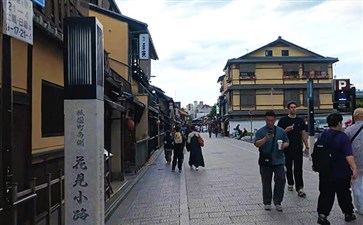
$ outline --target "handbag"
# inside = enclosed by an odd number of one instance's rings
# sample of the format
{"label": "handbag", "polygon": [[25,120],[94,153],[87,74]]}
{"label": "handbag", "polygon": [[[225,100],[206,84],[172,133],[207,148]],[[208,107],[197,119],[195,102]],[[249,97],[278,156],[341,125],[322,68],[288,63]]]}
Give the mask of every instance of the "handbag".
{"label": "handbag", "polygon": [[204,142],[203,138],[199,135],[197,135],[197,138],[200,145],[202,148],[204,146]]}
{"label": "handbag", "polygon": [[271,165],[272,157],[272,152],[274,144],[275,137],[276,131],[274,126],[274,134],[272,142],[272,144],[270,152],[260,152],[259,156],[259,160],[258,161],[260,166],[263,165],[263,166],[270,165]]}

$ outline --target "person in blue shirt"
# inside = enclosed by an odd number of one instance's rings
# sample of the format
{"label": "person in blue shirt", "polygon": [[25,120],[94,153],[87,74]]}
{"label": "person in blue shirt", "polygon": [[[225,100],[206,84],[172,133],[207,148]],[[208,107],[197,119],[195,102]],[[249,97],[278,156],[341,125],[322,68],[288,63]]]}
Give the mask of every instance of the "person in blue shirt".
{"label": "person in blue shirt", "polygon": [[[261,128],[256,132],[255,136],[254,145],[258,148],[261,158],[261,153],[271,153],[271,159],[270,164],[266,165],[260,163],[260,173],[262,182],[263,202],[265,210],[271,210],[271,205],[272,199],[277,211],[282,211],[282,207],[281,204],[283,200],[285,185],[286,181],[285,172],[285,157],[283,149],[287,148],[289,145],[289,140],[286,134],[282,128],[275,126],[276,116],[274,111],[271,110],[266,112],[265,117],[266,125]],[[274,175],[274,185],[273,196],[272,193],[272,177]],[[283,142],[279,145],[278,142]]]}

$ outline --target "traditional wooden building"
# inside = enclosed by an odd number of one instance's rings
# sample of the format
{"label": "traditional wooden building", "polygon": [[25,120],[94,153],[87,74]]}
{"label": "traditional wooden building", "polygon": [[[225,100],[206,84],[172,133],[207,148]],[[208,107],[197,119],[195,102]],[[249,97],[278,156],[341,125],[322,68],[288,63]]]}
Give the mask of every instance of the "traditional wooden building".
{"label": "traditional wooden building", "polygon": [[261,118],[267,110],[273,109],[279,116],[286,115],[287,111],[286,106],[287,102],[292,100],[297,102],[298,109],[298,113],[307,115],[307,109],[308,105],[307,96],[307,78],[314,78],[314,109],[316,114],[329,112],[333,109],[332,98],[332,90],[333,64],[337,62],[338,58],[325,57],[278,37],[278,39],[238,58],[229,59],[224,68],[225,74],[219,77],[218,81],[221,85],[220,91],[221,95],[218,100],[221,114],[221,118],[224,122],[224,130],[230,132],[239,122],[249,120],[251,116]]}
{"label": "traditional wooden building", "polygon": [[[161,130],[154,127],[164,126],[164,122],[170,113],[166,111],[164,120],[159,124],[155,122],[159,120],[159,111],[155,109],[154,97],[149,86],[151,70],[151,61],[158,58],[147,24],[122,15],[114,0],[80,1],[67,1],[50,0],[45,2],[45,7],[34,4],[33,32],[33,45],[29,45],[14,38],[10,38],[11,48],[11,75],[12,79],[11,92],[13,98],[5,99],[13,105],[12,116],[13,120],[7,128],[2,125],[1,134],[6,133],[7,129],[12,130],[11,135],[12,145],[10,161],[3,157],[3,139],[1,139],[1,158],[0,221],[4,221],[3,207],[25,197],[29,199],[28,203],[18,206],[18,219],[19,225],[31,220],[33,216],[31,208],[35,210],[35,216],[38,221],[45,220],[49,222],[53,217],[61,221],[62,215],[63,178],[64,160],[64,152],[63,65],[63,17],[81,17],[92,16],[97,18],[103,26],[105,54],[104,87],[105,116],[104,120],[105,172],[105,197],[107,201],[115,195],[111,183],[118,181],[123,182],[126,174],[136,172],[147,160],[152,152],[160,146],[159,138],[162,134]],[[141,33],[148,36],[147,43],[149,47],[147,53],[149,58],[141,58],[139,54],[139,39]],[[8,202],[4,194],[6,185],[12,186],[13,198]],[[11,177],[7,176],[4,172],[4,165],[11,165]],[[32,194],[36,194],[36,209],[32,207],[31,201],[35,199]],[[1,111],[5,102],[0,102]],[[5,178],[12,182],[5,184]],[[5,91],[1,83],[1,93]],[[1,15],[1,30],[3,24]]]}

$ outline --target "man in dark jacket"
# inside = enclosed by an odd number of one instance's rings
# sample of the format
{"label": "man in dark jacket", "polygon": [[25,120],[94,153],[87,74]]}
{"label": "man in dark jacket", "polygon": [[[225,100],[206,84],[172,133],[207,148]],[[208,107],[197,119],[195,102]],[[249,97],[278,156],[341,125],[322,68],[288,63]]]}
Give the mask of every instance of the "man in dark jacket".
{"label": "man in dark jacket", "polygon": [[333,163],[331,169],[324,173],[320,172],[319,175],[319,188],[320,194],[318,200],[318,205],[317,209],[318,213],[318,223],[320,224],[329,225],[330,223],[327,218],[331,211],[335,198],[335,194],[337,194],[338,201],[342,211],[345,215],[345,221],[349,222],[356,219],[353,209],[352,198],[350,189],[352,180],[356,179],[357,175],[357,168],[352,153],[352,149],[350,140],[342,130],[342,122],[343,118],[340,114],[334,113],[327,116],[327,121],[329,129],[324,131],[319,138],[324,138],[324,142],[329,144],[329,148]]}
{"label": "man in dark jacket", "polygon": [[171,158],[172,152],[174,148],[174,143],[172,135],[170,131],[168,130],[167,130],[163,139],[164,146],[164,150],[165,158],[167,162],[167,164],[170,164],[171,162]]}

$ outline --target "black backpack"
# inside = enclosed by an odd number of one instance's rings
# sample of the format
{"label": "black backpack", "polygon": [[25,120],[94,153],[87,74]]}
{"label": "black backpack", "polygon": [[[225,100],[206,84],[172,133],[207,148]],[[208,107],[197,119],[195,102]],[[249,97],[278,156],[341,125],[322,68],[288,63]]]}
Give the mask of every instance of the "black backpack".
{"label": "black backpack", "polygon": [[322,134],[315,143],[314,146],[312,156],[311,154],[312,160],[312,167],[313,171],[321,173],[328,173],[333,168],[334,162],[330,149],[330,147],[337,133],[331,136],[327,136],[325,135],[327,134],[323,133]]}

